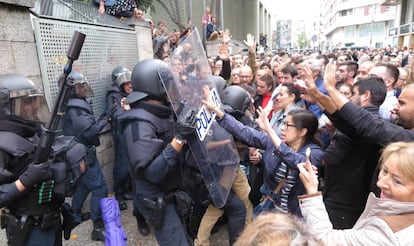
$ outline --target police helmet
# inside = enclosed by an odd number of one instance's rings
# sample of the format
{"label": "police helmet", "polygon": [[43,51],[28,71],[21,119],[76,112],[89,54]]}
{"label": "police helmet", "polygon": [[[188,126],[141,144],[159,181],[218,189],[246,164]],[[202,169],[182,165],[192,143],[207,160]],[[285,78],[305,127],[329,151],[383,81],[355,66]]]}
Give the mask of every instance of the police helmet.
{"label": "police helmet", "polygon": [[229,86],[223,90],[223,95],[222,99],[223,107],[225,111],[231,114],[244,114],[251,102],[249,93],[246,90],[239,86],[235,85],[230,85],[232,86]]}
{"label": "police helmet", "polygon": [[117,76],[116,82],[119,88],[122,89],[122,85],[128,82],[131,82],[131,76],[132,72],[130,70],[126,70],[128,71],[125,71],[121,73]]}
{"label": "police helmet", "polygon": [[167,95],[167,90],[169,90],[169,87],[174,85],[172,72],[166,63],[160,60],[156,59],[144,59],[136,64],[132,71],[131,80],[133,92],[129,94],[126,100],[126,103],[129,104],[136,102],[145,98],[149,97],[160,100],[165,100]]}
{"label": "police helmet", "polygon": [[83,98],[91,97],[93,96],[93,92],[92,89],[88,83],[88,82],[87,78],[80,73],[76,71],[72,71],[68,76],[68,81],[74,85],[74,91],[73,91],[76,96],[76,97]]}
{"label": "police helmet", "polygon": [[227,85],[226,82],[226,80],[220,76],[213,75],[212,77],[211,75],[211,80],[213,81],[220,96],[221,99],[223,96],[223,92]]}
{"label": "police helmet", "polygon": [[0,119],[16,121],[24,123],[46,123],[49,117],[49,112],[46,101],[42,92],[33,82],[24,76],[16,74],[4,74],[0,76]]}
{"label": "police helmet", "polygon": [[125,67],[119,66],[114,69],[113,70],[111,76],[113,84],[116,84],[117,83],[117,79],[119,75],[130,70]]}

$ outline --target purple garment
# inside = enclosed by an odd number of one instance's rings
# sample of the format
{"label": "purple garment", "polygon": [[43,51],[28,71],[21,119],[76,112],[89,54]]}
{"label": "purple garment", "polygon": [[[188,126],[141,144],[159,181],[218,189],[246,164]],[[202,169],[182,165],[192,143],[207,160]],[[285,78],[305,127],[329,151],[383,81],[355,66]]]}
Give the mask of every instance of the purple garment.
{"label": "purple garment", "polygon": [[127,237],[121,223],[120,211],[118,203],[116,199],[112,197],[102,198],[100,202],[102,213],[102,217],[105,227],[105,246],[122,246],[127,245],[126,243]]}

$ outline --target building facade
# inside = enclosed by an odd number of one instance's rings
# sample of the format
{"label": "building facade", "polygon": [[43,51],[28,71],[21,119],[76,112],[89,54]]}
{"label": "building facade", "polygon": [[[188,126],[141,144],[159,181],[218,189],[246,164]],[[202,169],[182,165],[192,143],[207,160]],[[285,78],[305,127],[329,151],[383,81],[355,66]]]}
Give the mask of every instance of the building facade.
{"label": "building facade", "polygon": [[276,33],[275,37],[276,41],[275,46],[276,44],[276,49],[282,49],[289,50],[294,47],[292,43],[292,20],[278,20],[277,23],[276,29]]}
{"label": "building facade", "polygon": [[388,5],[383,5],[380,0],[324,0],[322,5],[321,14],[323,17],[323,34],[325,38],[324,48],[329,49],[337,47],[358,46],[373,48],[378,48],[393,44],[393,40],[388,33],[389,28],[394,27],[394,23],[396,16],[396,6]]}
{"label": "building facade", "polygon": [[393,42],[393,46],[399,47],[403,47],[414,48],[414,1],[410,0],[382,0],[381,3],[382,6],[395,6],[396,10],[396,16],[394,26],[389,29],[388,35],[392,38]]}

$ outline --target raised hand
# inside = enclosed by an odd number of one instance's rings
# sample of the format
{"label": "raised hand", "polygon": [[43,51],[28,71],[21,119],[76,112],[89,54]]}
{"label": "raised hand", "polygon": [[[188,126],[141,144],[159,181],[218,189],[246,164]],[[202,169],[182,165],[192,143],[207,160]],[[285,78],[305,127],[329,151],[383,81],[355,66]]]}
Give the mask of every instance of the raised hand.
{"label": "raised hand", "polygon": [[219,44],[219,52],[218,54],[221,60],[229,60],[230,58],[229,50],[228,48],[228,44],[224,43],[220,43],[222,44]]}
{"label": "raised hand", "polygon": [[336,81],[335,77],[336,73],[336,67],[337,69],[336,62],[334,61],[332,61],[328,63],[325,68],[324,79],[324,86],[327,91],[334,89],[335,89]]}
{"label": "raised hand", "polygon": [[256,49],[256,43],[255,38],[252,34],[248,33],[246,39],[245,41],[244,39],[244,42],[249,49],[249,52],[254,53],[255,53]]}
{"label": "raised hand", "polygon": [[311,68],[307,66],[306,66],[302,69],[304,69],[306,76],[306,78],[304,80],[306,86],[304,88],[306,93],[310,93],[314,90],[318,90],[313,76],[313,72]]}
{"label": "raised hand", "polygon": [[211,96],[211,92],[210,88],[206,85],[203,89],[204,96],[204,100],[203,98],[202,102],[207,109],[211,111],[213,111],[215,107],[215,105],[213,101],[212,100]]}
{"label": "raised hand", "polygon": [[214,112],[218,118],[222,118],[224,116],[224,112],[218,107],[217,107],[213,101],[210,88],[207,85],[203,87],[204,98],[202,101],[203,105],[211,112]]}
{"label": "raised hand", "polygon": [[261,129],[267,132],[272,131],[274,131],[273,130],[268,119],[267,114],[260,105],[259,107],[256,111],[258,114],[258,118],[256,120],[257,123]]}
{"label": "raised hand", "polygon": [[229,29],[225,29],[222,33],[222,42],[226,44],[227,44],[231,41],[232,37],[230,34],[230,33]]}

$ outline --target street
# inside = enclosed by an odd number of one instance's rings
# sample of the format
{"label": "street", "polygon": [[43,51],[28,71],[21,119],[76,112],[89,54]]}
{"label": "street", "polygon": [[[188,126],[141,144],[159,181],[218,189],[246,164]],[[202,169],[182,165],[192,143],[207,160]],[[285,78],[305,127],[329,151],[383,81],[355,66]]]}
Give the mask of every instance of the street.
{"label": "street", "polygon": [[[136,246],[157,245],[157,243],[153,231],[148,236],[144,237],[139,234],[135,218],[132,214],[132,201],[127,201],[128,206],[128,210],[121,211],[122,220],[122,224],[125,231],[127,235],[127,246]],[[93,225],[92,221],[89,220],[84,222],[80,225],[75,228],[72,232],[70,240],[63,240],[63,246],[101,246],[105,243],[92,241],[90,238]],[[223,246],[228,245],[228,240],[227,231],[223,226],[218,233],[212,234],[211,246]],[[0,245],[7,245],[6,240],[5,230],[1,230],[0,235]],[[85,206],[89,204],[88,199],[85,203]]]}

